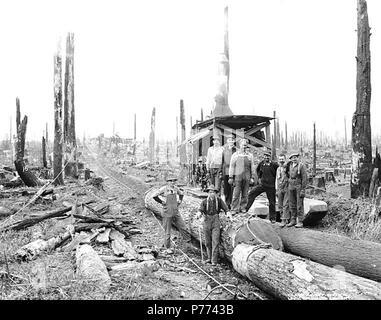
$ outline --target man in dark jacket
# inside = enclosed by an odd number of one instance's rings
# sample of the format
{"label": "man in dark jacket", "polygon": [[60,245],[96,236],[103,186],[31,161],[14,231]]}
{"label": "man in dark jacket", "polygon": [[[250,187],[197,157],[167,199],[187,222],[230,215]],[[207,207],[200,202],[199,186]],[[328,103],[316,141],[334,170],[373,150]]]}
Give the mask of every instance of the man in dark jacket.
{"label": "man in dark jacket", "polygon": [[276,172],[279,165],[275,162],[270,161],[270,152],[266,151],[264,154],[264,160],[259,163],[256,169],[256,172],[260,183],[250,190],[248,196],[248,203],[246,209],[248,211],[252,205],[257,196],[264,192],[265,192],[269,202],[269,218],[272,223],[275,223],[276,219],[275,202],[275,196],[276,192],[275,188]]}
{"label": "man in dark jacket", "polygon": [[221,210],[225,211],[228,215],[229,218],[231,218],[228,207],[222,199],[217,194],[219,190],[212,185],[210,185],[208,189],[208,197],[201,202],[200,208],[197,217],[201,217],[203,214],[203,227],[208,258],[205,262],[214,265],[218,264],[218,250],[220,238],[220,223],[219,214]]}

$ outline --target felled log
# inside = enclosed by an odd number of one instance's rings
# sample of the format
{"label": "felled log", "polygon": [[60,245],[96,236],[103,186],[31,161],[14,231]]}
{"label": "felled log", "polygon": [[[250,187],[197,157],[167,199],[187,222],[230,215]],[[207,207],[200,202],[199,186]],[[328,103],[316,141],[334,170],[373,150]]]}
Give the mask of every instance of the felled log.
{"label": "felled log", "polygon": [[348,272],[377,281],[381,281],[381,244],[373,242],[361,240],[354,240],[348,237],[304,228],[303,229],[291,228],[280,228],[279,225],[273,225],[274,229],[278,234],[282,240],[285,250],[290,253],[294,254],[331,267],[338,266]]}
{"label": "felled log", "polygon": [[111,267],[110,273],[122,273],[124,274],[133,276],[138,277],[144,272],[154,272],[158,270],[159,268],[159,264],[157,261],[153,260],[148,260],[150,261],[144,261],[140,262],[134,261],[130,261],[123,263],[121,263]]}
{"label": "felled log", "polygon": [[25,229],[26,228],[34,225],[44,220],[51,218],[59,217],[64,215],[67,212],[71,211],[71,208],[60,208],[49,212],[39,217],[27,218],[23,220],[15,222],[9,225],[2,228],[0,228],[0,231],[17,230]]}
{"label": "felled log", "polygon": [[371,280],[356,276],[346,272],[332,268],[289,254],[272,249],[258,248],[245,244],[239,244],[234,249],[232,262],[235,270],[252,281],[261,289],[280,299],[289,300],[354,300],[362,299],[371,300],[377,300],[381,299],[381,284]]}
{"label": "felled log", "polygon": [[[34,225],[44,220],[63,216],[68,212],[72,210],[72,207],[63,207],[65,208],[61,208],[47,212],[47,213],[42,215],[24,219],[19,221],[17,221],[4,227],[0,228],[0,233],[1,231],[16,230],[20,230]],[[83,204],[78,204],[79,207]]]}
{"label": "felled log", "polygon": [[[25,196],[34,195],[39,192],[39,189],[29,188],[20,188],[22,189],[12,190],[5,190],[0,192],[0,198],[8,198],[14,196]],[[52,188],[47,188],[42,192],[40,196],[43,196],[48,195],[54,193],[54,189]]]}
{"label": "felled log", "polygon": [[76,274],[79,279],[88,281],[92,282],[93,285],[102,290],[108,290],[111,284],[111,280],[106,267],[102,260],[90,245],[86,244],[77,247],[76,254],[76,263],[77,269]]}
{"label": "felled log", "polygon": [[65,232],[64,234],[51,238],[47,240],[39,239],[25,245],[16,251],[15,256],[16,260],[23,261],[27,261],[32,260],[39,255],[44,252],[48,251],[53,250],[63,242],[70,238],[70,232]]}

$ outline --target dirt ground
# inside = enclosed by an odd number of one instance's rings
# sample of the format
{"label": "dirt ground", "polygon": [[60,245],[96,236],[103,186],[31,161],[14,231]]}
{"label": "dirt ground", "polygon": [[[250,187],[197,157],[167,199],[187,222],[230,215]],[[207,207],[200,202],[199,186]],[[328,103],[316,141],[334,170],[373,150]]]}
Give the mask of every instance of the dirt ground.
{"label": "dirt ground", "polygon": [[[83,178],[77,181],[66,181],[65,187],[56,192],[57,200],[38,200],[22,211],[15,219],[20,219],[40,212],[62,207],[65,201],[69,202],[94,200],[98,203],[110,203],[110,214],[124,215],[132,220],[135,227],[143,231],[134,235],[129,239],[135,248],[149,248],[158,252],[156,259],[159,266],[158,270],[147,269],[140,272],[110,272],[111,286],[107,293],[93,290],[92,286],[77,277],[75,266],[75,251],[66,252],[60,248],[40,255],[30,262],[17,262],[14,254],[20,247],[38,238],[46,239],[64,232],[66,227],[72,223],[73,217],[49,219],[24,230],[4,232],[0,233],[0,267],[1,283],[0,287],[1,299],[110,299],[114,300],[125,299],[188,300],[217,299],[221,300],[246,298],[254,300],[272,299],[232,269],[231,265],[223,262],[218,267],[202,264],[200,250],[196,247],[186,250],[177,231],[173,231],[173,239],[184,254],[175,248],[174,254],[165,254],[161,248],[163,233],[160,221],[148,210],[144,206],[144,194],[151,186],[162,184],[162,180],[145,183],[146,171],[127,167],[121,168],[114,165],[113,159],[97,153],[94,149],[90,151],[84,150],[82,161],[97,175],[104,179],[103,188],[99,189],[84,182]],[[0,199],[3,206],[19,209],[29,201],[31,195]],[[99,255],[113,255],[109,244],[94,244],[92,246]],[[219,287],[222,283],[226,289]]]}

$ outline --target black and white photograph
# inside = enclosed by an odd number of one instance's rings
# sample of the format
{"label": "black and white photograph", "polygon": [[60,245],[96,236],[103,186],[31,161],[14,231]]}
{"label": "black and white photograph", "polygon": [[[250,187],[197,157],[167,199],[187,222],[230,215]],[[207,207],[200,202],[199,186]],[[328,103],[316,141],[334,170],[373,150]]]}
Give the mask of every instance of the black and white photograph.
{"label": "black and white photograph", "polygon": [[0,301],[111,301],[136,309],[144,319],[195,317],[243,317],[241,306],[249,307],[282,300],[381,300],[381,72],[381,2],[377,0],[107,0],[16,0],[0,2]]}

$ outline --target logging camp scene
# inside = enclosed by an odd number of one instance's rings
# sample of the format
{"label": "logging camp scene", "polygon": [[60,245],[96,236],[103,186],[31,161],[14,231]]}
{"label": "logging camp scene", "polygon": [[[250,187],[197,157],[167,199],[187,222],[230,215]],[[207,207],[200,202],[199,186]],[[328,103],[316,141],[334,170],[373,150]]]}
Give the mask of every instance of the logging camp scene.
{"label": "logging camp scene", "polygon": [[381,144],[381,57],[381,3],[377,0],[352,0],[184,1],[167,0],[155,1],[20,1],[5,4],[0,25],[4,31],[0,80],[0,273],[1,300],[381,300],[381,157],[378,149]]}

